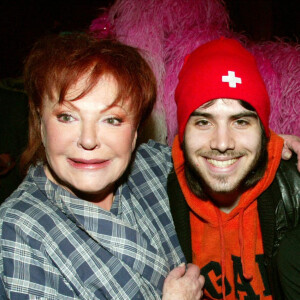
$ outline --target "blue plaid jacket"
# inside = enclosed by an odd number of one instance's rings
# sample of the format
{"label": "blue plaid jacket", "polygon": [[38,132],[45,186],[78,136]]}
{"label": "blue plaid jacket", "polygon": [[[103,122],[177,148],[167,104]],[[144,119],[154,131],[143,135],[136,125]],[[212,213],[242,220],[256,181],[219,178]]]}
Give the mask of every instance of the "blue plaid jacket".
{"label": "blue plaid jacket", "polygon": [[129,169],[129,173],[116,192],[114,202],[110,211],[106,211],[90,203],[79,199],[47,179],[41,166],[32,167],[22,184],[0,208],[0,289],[2,298],[17,299],[143,299],[160,299],[164,280],[171,269],[185,260],[178,242],[170,212],[166,189],[167,176],[172,167],[170,149],[166,146],[151,141],[147,144],[141,145],[137,151],[135,159]]}

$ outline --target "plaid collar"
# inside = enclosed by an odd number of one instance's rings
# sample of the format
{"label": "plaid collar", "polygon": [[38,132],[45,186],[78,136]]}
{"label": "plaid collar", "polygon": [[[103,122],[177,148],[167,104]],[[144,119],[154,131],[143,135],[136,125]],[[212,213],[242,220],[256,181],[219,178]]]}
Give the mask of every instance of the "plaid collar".
{"label": "plaid collar", "polygon": [[[73,230],[70,226],[70,222],[65,222],[65,218],[61,218],[61,223],[56,225],[65,228],[66,232],[74,230],[74,225],[82,230],[93,239],[96,244],[108,250],[110,255],[114,257],[125,269],[129,269],[134,273],[140,274],[140,277],[147,280],[160,291],[162,291],[163,282],[170,270],[170,266],[161,248],[162,246],[156,243],[154,239],[149,238],[149,228],[153,228],[152,219],[147,217],[142,213],[136,213],[136,211],[142,212],[143,208],[131,193],[131,198],[125,198],[122,190],[127,187],[120,186],[116,193],[114,204],[112,208],[113,212],[104,210],[93,204],[78,198],[60,186],[47,179],[42,166],[40,165],[31,170],[32,177],[39,188],[39,190],[45,193],[47,200],[51,202],[55,208],[56,212],[63,213],[72,223]],[[154,237],[157,233],[154,231],[150,234]],[[110,280],[120,280],[120,278],[110,278]],[[147,227],[147,233],[143,230]],[[144,226],[140,226],[141,221]],[[79,252],[77,256],[82,256]]]}

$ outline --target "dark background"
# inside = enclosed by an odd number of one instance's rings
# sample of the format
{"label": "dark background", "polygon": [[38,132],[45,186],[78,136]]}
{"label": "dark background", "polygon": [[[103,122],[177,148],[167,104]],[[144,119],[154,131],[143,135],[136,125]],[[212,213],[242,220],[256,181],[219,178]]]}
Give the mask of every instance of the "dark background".
{"label": "dark background", "polygon": [[[101,7],[108,7],[113,4],[113,0],[86,0],[78,1],[62,0],[58,1],[40,0],[0,0],[0,79],[11,77],[15,78],[21,76],[23,61],[34,41],[39,37],[47,33],[74,30],[83,30],[87,29],[92,19],[96,18]],[[237,32],[243,32],[250,38],[257,41],[262,40],[272,40],[277,36],[287,38],[291,41],[297,41],[300,35],[299,8],[298,9],[299,0],[225,0],[231,18],[233,30]]]}
{"label": "dark background", "polygon": [[0,79],[7,77],[16,77],[22,74],[23,61],[30,49],[34,41],[44,34],[66,31],[83,30],[87,29],[91,21],[98,16],[101,7],[107,7],[112,4],[113,0],[72,0],[4,0],[0,0]]}
{"label": "dark background", "polygon": [[[0,204],[18,185],[22,179],[18,166],[19,158],[27,142],[28,116],[28,102],[23,86],[21,78],[24,60],[35,41],[40,37],[49,33],[56,33],[64,31],[86,31],[92,20],[98,16],[102,8],[111,6],[114,0],[0,0]],[[224,0],[231,19],[231,27],[236,32],[241,32],[254,41],[269,40],[274,40],[276,36],[283,38],[292,42],[296,42],[300,35],[299,25],[299,10],[297,4],[300,0]],[[3,159],[3,155],[9,154],[9,164]]]}

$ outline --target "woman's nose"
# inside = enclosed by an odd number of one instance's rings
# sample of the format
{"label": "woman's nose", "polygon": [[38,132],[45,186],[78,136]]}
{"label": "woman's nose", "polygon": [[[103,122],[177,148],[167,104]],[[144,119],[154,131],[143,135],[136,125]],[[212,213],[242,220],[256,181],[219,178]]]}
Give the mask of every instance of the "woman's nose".
{"label": "woman's nose", "polygon": [[78,146],[81,147],[86,150],[92,150],[100,147],[100,142],[98,137],[96,125],[92,124],[84,124],[81,126],[81,130],[80,135],[78,141]]}

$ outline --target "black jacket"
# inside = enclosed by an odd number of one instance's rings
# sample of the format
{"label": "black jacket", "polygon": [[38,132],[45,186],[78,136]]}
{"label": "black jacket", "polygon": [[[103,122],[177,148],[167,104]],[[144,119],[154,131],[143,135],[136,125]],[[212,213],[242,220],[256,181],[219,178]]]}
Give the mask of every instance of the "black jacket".
{"label": "black jacket", "polygon": [[[288,230],[293,228],[300,224],[300,175],[296,167],[297,159],[295,154],[290,160],[286,161],[282,160],[278,169],[274,180],[270,187],[258,198],[258,210],[262,232],[265,262],[266,268],[268,273],[269,283],[274,299],[279,300],[284,299],[280,285],[277,271],[276,256],[280,242]],[[168,192],[170,203],[171,211],[179,241],[188,263],[192,261],[191,232],[190,230],[189,208],[185,200],[175,173],[174,171],[168,176]]]}

